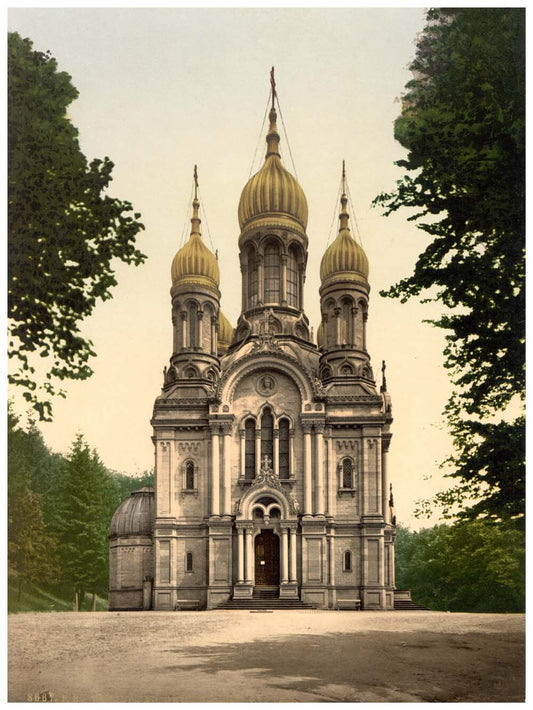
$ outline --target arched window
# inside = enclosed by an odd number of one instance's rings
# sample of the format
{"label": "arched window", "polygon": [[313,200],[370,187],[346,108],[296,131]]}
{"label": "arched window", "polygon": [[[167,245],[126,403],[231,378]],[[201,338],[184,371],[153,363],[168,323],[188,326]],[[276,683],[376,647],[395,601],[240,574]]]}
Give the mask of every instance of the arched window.
{"label": "arched window", "polygon": [[349,458],[345,458],[342,462],[342,469],[341,473],[342,477],[342,488],[353,488],[353,461]]}
{"label": "arched window", "polygon": [[279,246],[274,242],[269,242],[266,246],[264,254],[264,301],[266,304],[271,303],[278,303],[280,299],[280,267]]}
{"label": "arched window", "polygon": [[195,490],[195,467],[193,461],[188,461],[185,466],[185,490]]}
{"label": "arched window", "polygon": [[287,268],[287,302],[289,306],[298,307],[298,272],[297,251],[295,247],[291,246],[288,251]]}
{"label": "arched window", "polygon": [[282,418],[279,423],[279,475],[280,479],[288,479],[290,476],[290,443],[289,439],[290,435],[290,428],[288,419]]}
{"label": "arched window", "polygon": [[247,261],[248,269],[248,308],[253,307],[257,305],[258,295],[258,278],[256,257],[254,248],[250,247],[248,251],[248,257]]}
{"label": "arched window", "polygon": [[353,324],[352,315],[352,306],[350,301],[347,300],[342,303],[342,330],[343,344],[349,345],[353,344],[353,337],[352,330],[353,332],[352,322]]}
{"label": "arched window", "polygon": [[350,550],[346,550],[343,555],[343,571],[347,572],[351,572],[352,570],[352,555]]}
{"label": "arched window", "polygon": [[187,552],[186,555],[186,572],[192,572],[193,570],[193,555],[191,552]]}
{"label": "arched window", "polygon": [[273,460],[273,417],[270,409],[266,407],[261,419],[261,465],[263,462],[264,456],[268,456],[271,467]]}
{"label": "arched window", "polygon": [[189,348],[193,348],[198,345],[197,340],[197,307],[195,303],[191,303],[188,308],[189,334],[189,342],[188,344]]}
{"label": "arched window", "polygon": [[248,419],[245,424],[245,479],[253,479],[255,476],[256,458],[255,445],[255,423],[252,419]]}

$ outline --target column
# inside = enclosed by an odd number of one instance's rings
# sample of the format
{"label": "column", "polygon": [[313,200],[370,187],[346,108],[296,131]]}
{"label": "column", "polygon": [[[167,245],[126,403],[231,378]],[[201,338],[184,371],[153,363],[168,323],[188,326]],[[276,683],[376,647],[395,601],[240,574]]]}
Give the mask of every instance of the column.
{"label": "column", "polygon": [[304,311],[304,287],[303,289],[305,278],[305,264],[299,264],[299,272],[298,295],[298,303],[300,311]]}
{"label": "column", "polygon": [[245,444],[246,446],[245,437],[245,430],[241,429],[239,432],[240,438],[240,478],[243,479],[245,478],[245,461],[246,463],[245,454]]}
{"label": "column", "polygon": [[357,342],[357,307],[353,306],[351,311],[352,315],[352,336],[351,340],[352,342],[351,344],[355,346]]}
{"label": "column", "polygon": [[325,506],[324,505],[324,469],[323,462],[324,456],[323,425],[315,425],[316,457],[316,479],[315,512],[319,515],[324,515]]}
{"label": "column", "polygon": [[279,429],[274,429],[273,434],[273,472],[275,476],[279,476]]}
{"label": "column", "polygon": [[294,478],[295,474],[294,453],[294,443],[295,431],[291,428],[289,432],[289,476]]}
{"label": "column", "polygon": [[237,529],[238,537],[238,583],[244,583],[244,531],[241,527]]}
{"label": "column", "polygon": [[210,338],[211,342],[211,353],[212,355],[216,355],[216,332],[217,316],[212,316],[211,319],[211,334]]}
{"label": "column", "polygon": [[182,311],[181,313],[182,327],[181,349],[186,349],[188,344],[187,339],[187,315],[186,311]]}
{"label": "column", "polygon": [[211,514],[218,516],[220,513],[220,506],[219,475],[220,471],[219,450],[219,434],[218,427],[212,427],[211,452],[212,453],[211,460]]}
{"label": "column", "polygon": [[312,463],[311,430],[311,424],[307,422],[303,423],[304,439],[304,515],[312,515]]}
{"label": "column", "polygon": [[224,489],[223,510],[223,515],[231,515],[231,439],[232,427],[230,423],[224,424],[224,446],[223,475],[224,475],[223,482]]}
{"label": "column", "polygon": [[382,438],[382,511],[385,524],[390,522],[389,498],[388,471],[388,441]]}
{"label": "column", "polygon": [[177,327],[177,318],[175,313],[173,312],[172,316],[173,334],[173,353],[177,353],[179,346],[179,339],[178,337],[179,331]]}
{"label": "column", "polygon": [[264,299],[264,273],[263,254],[257,254],[256,260],[257,266],[258,284],[258,305],[263,305]]}
{"label": "column", "polygon": [[198,345],[199,349],[203,350],[203,318],[204,312],[200,310],[199,310],[197,315],[198,323]]}
{"label": "column", "polygon": [[255,434],[255,475],[257,479],[260,475],[261,463],[261,429],[258,427],[256,427]]}
{"label": "column", "polygon": [[336,345],[339,347],[342,341],[341,334],[341,312],[340,308],[335,308],[334,313],[335,317],[335,321]]}
{"label": "column", "polygon": [[281,583],[284,584],[288,583],[289,579],[288,578],[288,528],[282,528],[281,531],[282,535],[281,564]]}
{"label": "column", "polygon": [[247,265],[241,264],[242,284],[242,312],[246,311],[248,307],[247,299],[248,277],[248,269]]}
{"label": "column", "polygon": [[365,310],[363,313],[363,349],[366,353],[366,323],[368,318],[368,314]]}
{"label": "column", "polygon": [[335,583],[335,544],[334,531],[333,528],[330,532],[328,539],[329,541],[329,584],[333,586]]}
{"label": "column", "polygon": [[286,306],[287,304],[287,255],[281,255],[281,295],[281,305]]}
{"label": "column", "polygon": [[290,528],[290,581],[295,583],[297,580],[297,537],[295,528]]}
{"label": "column", "polygon": [[333,448],[333,439],[331,430],[329,430],[326,440],[327,460],[327,478],[328,500],[327,512],[331,516],[335,516],[336,512],[336,473],[334,465]]}
{"label": "column", "polygon": [[253,563],[254,559],[253,550],[253,528],[249,528],[245,530],[246,538],[246,570],[245,581],[248,583],[253,583],[254,576],[253,569]]}

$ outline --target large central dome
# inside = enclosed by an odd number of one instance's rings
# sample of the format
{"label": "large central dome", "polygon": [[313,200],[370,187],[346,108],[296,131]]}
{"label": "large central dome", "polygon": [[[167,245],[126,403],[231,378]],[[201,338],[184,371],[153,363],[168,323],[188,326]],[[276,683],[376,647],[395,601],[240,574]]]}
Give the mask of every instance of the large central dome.
{"label": "large central dome", "polygon": [[270,127],[266,138],[267,146],[267,151],[264,165],[248,182],[242,191],[238,209],[238,217],[241,230],[247,228],[251,223],[286,224],[304,231],[307,225],[308,211],[307,201],[304,193],[297,180],[282,166],[279,150],[279,136],[276,126],[277,112],[272,108],[269,115]]}

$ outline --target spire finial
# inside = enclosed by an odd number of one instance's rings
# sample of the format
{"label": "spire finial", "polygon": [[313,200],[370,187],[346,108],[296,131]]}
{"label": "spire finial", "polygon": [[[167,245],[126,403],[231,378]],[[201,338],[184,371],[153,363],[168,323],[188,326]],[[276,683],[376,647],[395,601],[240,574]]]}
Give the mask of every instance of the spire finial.
{"label": "spire finial", "polygon": [[342,184],[341,207],[341,212],[339,216],[340,224],[339,231],[344,230],[349,230],[348,222],[349,216],[347,209],[347,203],[348,201],[346,193],[346,180],[345,159],[342,162]]}
{"label": "spire finial", "polygon": [[387,390],[386,375],[386,364],[384,360],[383,359],[381,368],[382,372],[382,383],[380,391],[382,392],[386,392]]}
{"label": "spire finial", "polygon": [[191,236],[194,234],[201,235],[200,231],[200,227],[201,221],[199,217],[199,206],[200,206],[198,198],[198,178],[197,165],[194,165],[194,170],[193,174],[194,182],[194,189],[193,210],[193,214],[191,220],[192,227],[191,230]]}
{"label": "spire finial", "polygon": [[272,104],[271,108],[274,109],[274,105],[275,99],[277,96],[276,90],[276,86],[274,74],[274,66],[272,66],[270,74],[270,79],[272,98]]}

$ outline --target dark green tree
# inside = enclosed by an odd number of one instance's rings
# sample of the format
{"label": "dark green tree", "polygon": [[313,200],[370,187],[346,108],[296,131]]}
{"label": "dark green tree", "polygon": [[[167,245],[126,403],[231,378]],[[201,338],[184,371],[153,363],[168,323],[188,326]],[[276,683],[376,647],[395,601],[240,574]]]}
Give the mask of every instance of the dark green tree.
{"label": "dark green tree", "polygon": [[82,435],[78,434],[67,457],[64,484],[62,492],[62,525],[59,537],[59,557],[61,562],[62,578],[71,591],[75,599],[75,607],[79,608],[83,602],[85,592],[93,592],[93,597],[97,593],[106,595],[108,583],[108,537],[110,520],[117,504],[115,488],[107,471],[95,451],[91,450],[84,440]]}
{"label": "dark green tree", "polygon": [[524,460],[524,422],[521,403],[524,397],[525,279],[525,11],[521,8],[430,9],[411,69],[414,77],[407,85],[400,116],[395,122],[395,137],[407,151],[407,157],[396,164],[406,171],[393,193],[379,195],[375,202],[386,207],[385,215],[405,207],[411,210],[410,217],[432,240],[417,260],[413,273],[382,294],[403,300],[422,295],[447,307],[441,318],[431,323],[446,330],[445,367],[449,369],[455,387],[445,413],[454,441],[454,452],[447,462],[450,476],[456,479],[452,488],[435,499],[449,516],[461,508],[460,516],[522,519],[524,512],[525,475]]}
{"label": "dark green tree", "polygon": [[493,524],[485,520],[464,520],[451,525],[443,524],[413,532],[399,526],[396,544],[396,587],[411,589],[413,600],[429,609],[460,612],[523,612],[525,608],[525,535],[512,521]]}
{"label": "dark green tree", "polygon": [[23,387],[26,400],[37,410],[41,419],[51,419],[53,395],[64,395],[59,383],[66,379],[84,379],[93,374],[88,360],[94,355],[92,344],[80,331],[80,322],[91,313],[99,299],[109,299],[115,282],[116,260],[138,265],[146,258],[135,246],[136,236],[143,227],[130,204],[107,195],[113,164],[108,158],[87,161],[80,149],[77,130],[67,116],[68,107],[79,95],[67,73],[58,71],[56,60],[49,54],[33,50],[31,41],[11,32],[8,38],[8,279],[9,357],[12,361],[9,382]]}

